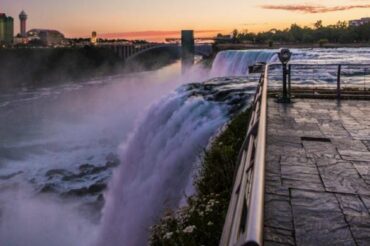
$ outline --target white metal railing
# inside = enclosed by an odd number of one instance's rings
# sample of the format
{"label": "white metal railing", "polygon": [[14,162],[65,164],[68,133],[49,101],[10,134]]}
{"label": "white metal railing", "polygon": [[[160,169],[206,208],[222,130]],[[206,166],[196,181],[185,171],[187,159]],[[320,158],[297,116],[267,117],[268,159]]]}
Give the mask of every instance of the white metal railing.
{"label": "white metal railing", "polygon": [[263,220],[265,171],[266,137],[267,111],[267,77],[269,66],[265,65],[264,72],[261,76],[252,107],[253,111],[251,117],[248,130],[239,158],[239,165],[225,222],[222,237],[220,242],[220,246],[251,245],[263,245],[263,230],[264,224]]}

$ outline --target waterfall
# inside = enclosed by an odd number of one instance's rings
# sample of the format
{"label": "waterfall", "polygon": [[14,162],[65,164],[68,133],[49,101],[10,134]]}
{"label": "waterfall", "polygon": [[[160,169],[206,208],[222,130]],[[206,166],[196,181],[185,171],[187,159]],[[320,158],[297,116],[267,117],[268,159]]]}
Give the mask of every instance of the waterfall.
{"label": "waterfall", "polygon": [[[230,116],[247,106],[255,92],[256,81],[250,82],[247,77],[234,77],[232,78],[215,78],[205,82],[184,85],[152,106],[147,112],[145,117],[139,122],[129,138],[120,148],[121,167],[115,172],[108,191],[105,195],[106,203],[103,210],[101,229],[97,242],[97,246],[108,245],[146,245],[150,226],[156,222],[167,208],[176,208],[183,197],[187,186],[195,173],[197,160],[207,146],[212,136],[229,120]],[[236,62],[242,59],[244,66],[260,61],[268,61],[274,55],[270,52],[222,52],[217,56],[213,69],[226,65],[227,69],[222,72],[231,75],[238,75],[244,71],[241,66],[236,69]]]}
{"label": "waterfall", "polygon": [[212,77],[237,76],[244,76],[248,75],[248,68],[258,63],[268,63],[277,61],[276,51],[262,50],[238,50],[236,51],[222,51],[218,53],[212,66],[211,73]]}

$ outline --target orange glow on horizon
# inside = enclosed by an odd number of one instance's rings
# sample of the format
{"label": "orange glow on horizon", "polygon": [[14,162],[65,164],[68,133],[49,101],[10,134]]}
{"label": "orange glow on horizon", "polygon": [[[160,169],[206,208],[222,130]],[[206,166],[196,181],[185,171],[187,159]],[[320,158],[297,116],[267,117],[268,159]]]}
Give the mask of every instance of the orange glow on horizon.
{"label": "orange glow on horizon", "polygon": [[369,16],[370,0],[352,1],[344,0],[328,1],[310,0],[308,4],[307,0],[284,0],[284,2],[273,0],[230,0],[226,2],[222,0],[184,0],[130,1],[108,1],[96,0],[82,1],[68,0],[60,1],[52,0],[48,1],[34,0],[2,0],[1,12],[14,17],[15,35],[19,32],[19,21],[17,17],[21,10],[25,10],[28,16],[27,29],[36,28],[44,28],[60,30],[67,37],[90,37],[92,31],[97,31],[99,37],[112,37],[133,39],[163,40],[167,38],[174,38],[179,37],[180,30],[185,29],[199,30],[195,36],[202,37],[214,36],[218,33],[230,34],[234,28],[242,31],[247,30],[251,32],[267,31],[273,28],[282,29],[289,27],[293,23],[304,26],[310,26],[318,20],[322,20],[324,25],[333,24],[339,21],[346,21]]}

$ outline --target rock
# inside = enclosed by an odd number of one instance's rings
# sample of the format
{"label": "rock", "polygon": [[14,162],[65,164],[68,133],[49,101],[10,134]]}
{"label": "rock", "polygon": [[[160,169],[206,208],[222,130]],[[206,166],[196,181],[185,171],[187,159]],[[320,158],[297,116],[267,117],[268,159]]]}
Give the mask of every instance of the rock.
{"label": "rock", "polygon": [[63,195],[70,196],[79,196],[90,195],[94,195],[105,190],[107,186],[105,183],[96,183],[88,187],[84,187],[77,189],[73,189],[67,192],[63,193]]}
{"label": "rock", "polygon": [[68,176],[73,175],[73,173],[64,169],[52,169],[48,171],[47,171],[45,175],[50,178],[57,176]]}
{"label": "rock", "polygon": [[6,175],[4,175],[0,176],[0,180],[8,180],[23,173],[23,171],[20,171]]}
{"label": "rock", "polygon": [[106,158],[107,164],[106,162],[106,167],[111,168],[118,167],[116,166],[120,165],[120,160],[118,156],[112,153],[109,153]]}

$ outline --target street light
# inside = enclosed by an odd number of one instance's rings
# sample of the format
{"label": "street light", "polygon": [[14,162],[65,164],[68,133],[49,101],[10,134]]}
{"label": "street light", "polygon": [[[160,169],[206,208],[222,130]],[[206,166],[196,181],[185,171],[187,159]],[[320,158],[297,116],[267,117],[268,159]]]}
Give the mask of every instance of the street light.
{"label": "street light", "polygon": [[288,97],[287,84],[287,76],[288,74],[287,65],[290,60],[292,54],[289,49],[283,48],[281,50],[280,48],[278,55],[279,59],[282,64],[283,70],[283,95],[278,100],[278,102],[283,103],[290,103],[290,97]]}

